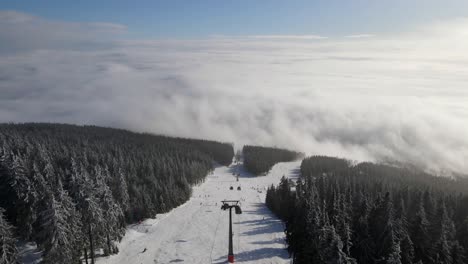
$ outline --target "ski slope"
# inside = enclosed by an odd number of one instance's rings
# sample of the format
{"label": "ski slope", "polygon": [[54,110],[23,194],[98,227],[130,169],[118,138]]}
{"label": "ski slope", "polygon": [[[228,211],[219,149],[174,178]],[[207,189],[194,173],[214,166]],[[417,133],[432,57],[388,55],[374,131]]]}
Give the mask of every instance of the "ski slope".
{"label": "ski slope", "polygon": [[[129,226],[125,236],[119,245],[119,254],[108,257],[101,257],[97,259],[97,264],[130,264],[181,263],[227,263],[228,243],[229,212],[220,209],[222,200],[239,200],[243,213],[239,215],[233,214],[233,244],[236,263],[289,263],[288,254],[286,248],[283,223],[274,216],[265,206],[265,200],[266,188],[272,184],[277,185],[283,175],[290,178],[297,178],[300,162],[292,162],[276,164],[267,176],[256,177],[245,171],[242,164],[232,165],[228,167],[217,167],[212,174],[208,175],[205,182],[198,186],[194,187],[191,199],[184,204],[165,214],[158,214],[155,219],[148,219],[139,224]],[[233,173],[240,174],[238,183]],[[239,185],[241,190],[236,190]]]}

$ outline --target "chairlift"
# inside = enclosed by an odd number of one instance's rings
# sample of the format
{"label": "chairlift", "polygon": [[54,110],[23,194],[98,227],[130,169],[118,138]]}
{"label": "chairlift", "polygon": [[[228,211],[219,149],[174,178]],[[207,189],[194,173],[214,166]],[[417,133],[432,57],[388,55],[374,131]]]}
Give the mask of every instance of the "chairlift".
{"label": "chairlift", "polygon": [[226,210],[234,208],[236,214],[242,214],[242,211],[238,200],[225,200],[220,202],[224,203],[223,204],[221,207],[222,210]]}
{"label": "chairlift", "polygon": [[233,190],[233,186],[230,186],[230,190]]}
{"label": "chairlift", "polygon": [[241,189],[240,185],[239,187],[238,185],[237,190],[240,191]]}
{"label": "chairlift", "polygon": [[229,209],[229,204],[225,203],[223,203],[223,205],[221,207],[222,210],[226,210]]}

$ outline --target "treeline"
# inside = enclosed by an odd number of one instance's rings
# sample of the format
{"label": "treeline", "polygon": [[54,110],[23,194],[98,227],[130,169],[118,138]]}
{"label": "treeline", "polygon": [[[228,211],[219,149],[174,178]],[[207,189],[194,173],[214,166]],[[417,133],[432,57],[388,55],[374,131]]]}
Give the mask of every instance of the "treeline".
{"label": "treeline", "polygon": [[287,179],[282,179],[278,187],[269,187],[266,200],[267,206],[286,223],[286,235],[289,251],[293,257],[295,263],[340,263],[433,264],[457,264],[468,263],[468,180],[436,177],[417,170],[367,163],[352,165],[347,160],[325,157],[310,157],[303,161],[301,167],[301,177],[294,188]]}
{"label": "treeline", "polygon": [[243,147],[243,153],[244,165],[248,171],[256,175],[268,172],[276,163],[292,161],[303,157],[303,153],[293,151],[284,149],[270,147],[252,146],[247,145]]}
{"label": "treeline", "polygon": [[169,210],[183,203],[191,196],[191,185],[202,182],[211,170],[214,162],[226,165],[231,162],[234,153],[231,145],[209,141],[184,139],[134,133],[123,130],[89,126],[80,126],[57,124],[0,124],[0,234],[1,238],[0,256],[1,263],[16,263],[1,258],[15,259],[14,237],[18,237],[22,240],[35,241],[43,252],[44,263],[82,263],[83,255],[87,264],[89,257],[94,264],[94,252],[102,250],[108,255],[118,251],[114,242],[122,238],[126,224],[144,219]]}

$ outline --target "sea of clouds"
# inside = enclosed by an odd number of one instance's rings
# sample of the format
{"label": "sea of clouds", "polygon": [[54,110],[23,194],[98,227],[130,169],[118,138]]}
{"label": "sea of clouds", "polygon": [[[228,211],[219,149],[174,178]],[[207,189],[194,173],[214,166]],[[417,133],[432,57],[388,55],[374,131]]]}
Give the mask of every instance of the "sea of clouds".
{"label": "sea of clouds", "polygon": [[346,157],[353,160],[363,160],[410,163],[427,170],[434,170],[440,173],[468,173],[468,19],[437,22],[393,35],[377,36],[366,34],[340,37],[267,35],[263,36],[218,36],[189,40],[128,40],[125,26],[107,23],[73,23],[47,20],[27,14],[10,11],[0,11],[0,122],[55,122],[102,125],[177,136],[204,138],[232,142],[237,146],[244,144],[270,145],[303,151],[309,154],[320,154]]}

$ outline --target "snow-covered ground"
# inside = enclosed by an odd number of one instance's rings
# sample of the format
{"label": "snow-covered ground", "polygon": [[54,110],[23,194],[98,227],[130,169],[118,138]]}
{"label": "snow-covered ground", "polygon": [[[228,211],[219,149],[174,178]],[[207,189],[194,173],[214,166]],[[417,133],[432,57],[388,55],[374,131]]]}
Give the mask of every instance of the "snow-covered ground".
{"label": "snow-covered ground", "polygon": [[[157,215],[156,219],[149,219],[137,225],[130,226],[119,246],[119,254],[108,257],[102,257],[97,260],[97,264],[130,264],[181,263],[226,263],[228,250],[228,212],[220,209],[222,200],[240,200],[243,213],[239,215],[233,214],[233,244],[236,263],[289,263],[285,240],[283,223],[274,216],[265,206],[265,200],[266,188],[272,184],[277,185],[283,175],[290,178],[297,178],[300,161],[276,164],[267,176],[256,177],[246,172],[241,164],[216,168],[212,174],[208,175],[206,181],[201,185],[194,187],[192,198],[184,204],[168,213]],[[238,183],[233,173],[240,173]],[[237,190],[240,185],[241,191]]]}
{"label": "snow-covered ground", "polygon": [[32,242],[21,242],[17,244],[18,252],[20,256],[19,261],[20,259],[20,263],[35,264],[40,263],[42,260],[42,253],[37,247],[36,243]]}

